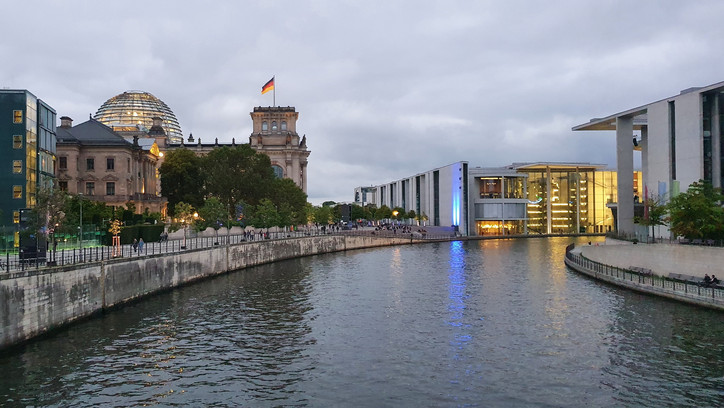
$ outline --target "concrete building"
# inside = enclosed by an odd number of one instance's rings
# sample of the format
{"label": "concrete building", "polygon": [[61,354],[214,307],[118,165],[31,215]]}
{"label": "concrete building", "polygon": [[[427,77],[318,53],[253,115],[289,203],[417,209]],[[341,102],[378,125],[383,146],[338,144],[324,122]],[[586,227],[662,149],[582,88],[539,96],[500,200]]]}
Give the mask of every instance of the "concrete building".
{"label": "concrete building", "polygon": [[61,117],[61,126],[57,128],[57,154],[58,158],[57,173],[58,187],[72,195],[81,194],[88,199],[101,202],[114,207],[123,207],[131,201],[135,205],[137,214],[147,211],[166,214],[166,199],[161,197],[158,187],[157,168],[161,153],[158,146],[153,138],[141,139],[137,136],[125,138],[94,118],[73,127],[71,117]]}
{"label": "concrete building", "polygon": [[724,186],[724,88],[724,81],[711,85],[686,89],[674,96],[599,118],[592,119],[587,123],[573,127],[573,131],[587,131],[602,130],[615,132],[618,174],[617,227],[618,232],[625,235],[633,235],[637,232],[634,223],[634,195],[630,193],[634,187],[632,178],[620,176],[633,172],[634,150],[640,150],[644,196],[661,198],[664,202],[698,180],[709,181],[715,188]]}
{"label": "concrete building", "polygon": [[0,119],[0,139],[5,141],[5,145],[0,151],[0,162],[5,163],[6,171],[0,171],[0,225],[8,226],[19,223],[21,210],[35,207],[37,190],[41,188],[51,188],[55,183],[56,137],[56,113],[54,109],[27,90],[0,90]]}
{"label": "concrete building", "polygon": [[430,170],[407,178],[376,186],[366,187],[359,187],[355,189],[356,204],[363,205],[360,200],[365,200],[364,205],[371,204],[379,208],[384,205],[390,208],[403,208],[406,212],[413,211],[417,214],[425,216],[430,225],[443,226],[457,226],[461,234],[468,235],[468,163],[463,161]]}
{"label": "concrete building", "polygon": [[600,165],[585,163],[515,163],[508,166],[496,168],[469,168],[467,162],[458,162],[386,184],[355,188],[355,203],[359,205],[373,204],[377,207],[385,205],[391,208],[398,207],[421,214],[427,215],[430,225],[443,226],[457,225],[462,235],[556,234],[603,233],[613,230],[614,218],[610,206],[616,199],[616,173]]}

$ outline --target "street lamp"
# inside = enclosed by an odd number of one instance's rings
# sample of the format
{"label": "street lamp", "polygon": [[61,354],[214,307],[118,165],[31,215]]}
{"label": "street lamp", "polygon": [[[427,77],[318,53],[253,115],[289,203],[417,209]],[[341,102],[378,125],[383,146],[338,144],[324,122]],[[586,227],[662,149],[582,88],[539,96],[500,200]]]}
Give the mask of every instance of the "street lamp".
{"label": "street lamp", "polygon": [[80,234],[79,244],[81,253],[82,253],[83,245],[83,224],[82,226],[83,218],[83,205],[82,207],[83,199],[83,194],[79,193],[80,214],[79,230]]}

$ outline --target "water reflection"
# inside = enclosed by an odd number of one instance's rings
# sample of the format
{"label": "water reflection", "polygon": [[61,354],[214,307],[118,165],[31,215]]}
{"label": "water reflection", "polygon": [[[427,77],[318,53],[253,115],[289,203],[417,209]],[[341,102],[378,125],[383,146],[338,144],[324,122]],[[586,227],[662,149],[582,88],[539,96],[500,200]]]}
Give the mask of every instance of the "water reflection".
{"label": "water reflection", "polygon": [[34,406],[308,406],[312,407],[378,406],[722,406],[724,384],[724,315],[619,289],[566,270],[561,259],[569,238],[437,243],[345,252],[282,262],[229,274],[141,301],[57,333],[0,358],[0,400],[7,405]]}

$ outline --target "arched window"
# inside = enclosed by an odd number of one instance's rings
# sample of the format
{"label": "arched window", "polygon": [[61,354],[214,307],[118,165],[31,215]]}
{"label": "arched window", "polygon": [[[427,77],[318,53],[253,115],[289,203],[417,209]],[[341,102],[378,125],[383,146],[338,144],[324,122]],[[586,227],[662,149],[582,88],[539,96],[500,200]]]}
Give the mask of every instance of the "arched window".
{"label": "arched window", "polygon": [[264,121],[263,123],[262,121],[262,129],[263,131],[267,131],[268,129],[268,122]]}
{"label": "arched window", "polygon": [[278,122],[274,121],[272,123],[272,130],[277,130],[277,123]]}
{"label": "arched window", "polygon": [[287,130],[287,123],[286,121],[282,121],[281,124],[281,130]]}
{"label": "arched window", "polygon": [[275,177],[278,178],[282,178],[284,177],[284,173],[283,168],[277,165],[272,165],[272,168],[274,172]]}

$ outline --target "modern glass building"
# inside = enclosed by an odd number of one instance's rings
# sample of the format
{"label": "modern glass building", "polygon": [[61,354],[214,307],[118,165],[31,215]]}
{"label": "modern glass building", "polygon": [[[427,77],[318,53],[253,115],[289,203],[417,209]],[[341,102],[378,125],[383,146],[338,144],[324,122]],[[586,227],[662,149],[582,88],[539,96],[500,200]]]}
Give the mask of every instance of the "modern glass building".
{"label": "modern glass building", "polygon": [[182,143],[183,135],[178,121],[175,115],[165,103],[148,92],[138,91],[126,91],[107,100],[98,110],[94,116],[94,119],[110,127],[116,132],[122,135],[126,133],[136,133],[140,131],[148,131],[153,125],[153,118],[158,117],[162,119],[162,126],[168,138],[168,143]]}
{"label": "modern glass building", "polygon": [[5,163],[6,169],[0,173],[0,226],[9,226],[19,223],[22,210],[35,207],[37,191],[41,188],[53,188],[55,178],[56,124],[56,113],[54,109],[27,90],[0,90],[0,140],[5,140],[5,146],[0,149],[0,162]]}
{"label": "modern glass building", "polygon": [[[461,234],[482,236],[489,235],[606,233],[615,227],[615,213],[612,204],[616,202],[617,186],[617,173],[600,165],[585,163],[515,163],[509,166],[494,168],[468,168],[467,162],[459,162],[452,165],[422,173],[412,177],[373,187],[358,187],[355,191],[355,202],[360,205],[369,204],[397,207],[428,215],[430,224],[440,226],[458,225]],[[640,172],[633,172],[634,196],[641,192]]]}

